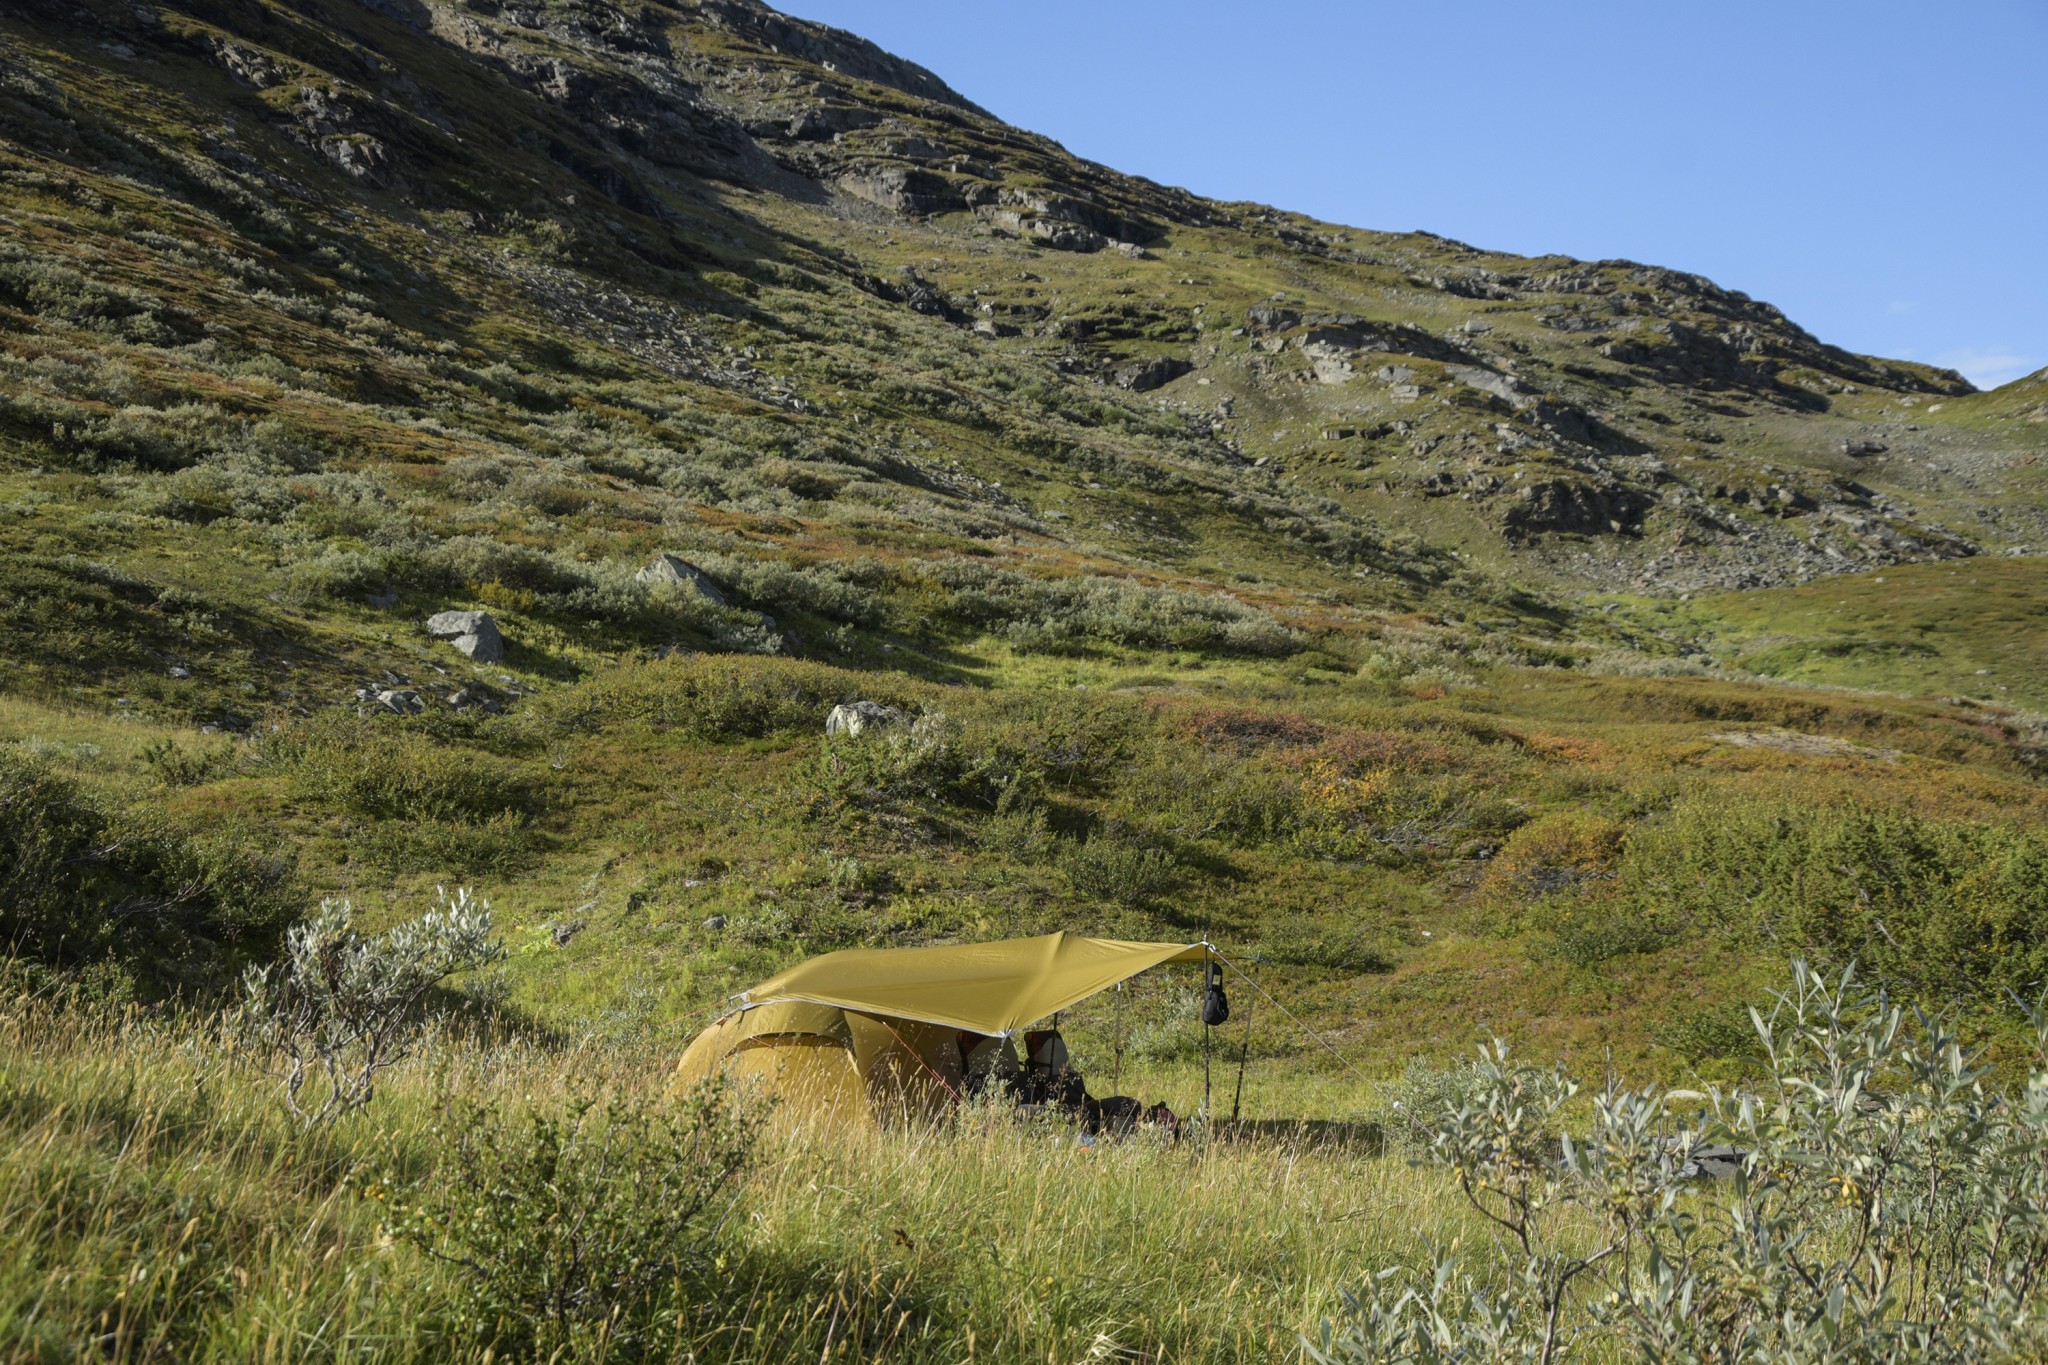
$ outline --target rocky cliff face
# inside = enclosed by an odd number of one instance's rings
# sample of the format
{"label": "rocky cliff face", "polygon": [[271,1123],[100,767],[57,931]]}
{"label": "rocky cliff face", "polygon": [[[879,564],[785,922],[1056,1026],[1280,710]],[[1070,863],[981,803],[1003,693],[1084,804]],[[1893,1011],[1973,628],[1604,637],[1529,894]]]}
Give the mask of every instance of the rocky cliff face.
{"label": "rocky cliff face", "polygon": [[[1978,399],[1955,373],[1851,354],[1818,341],[1770,306],[1695,276],[1631,263],[1511,258],[1436,237],[1339,228],[1255,205],[1217,203],[1080,160],[976,107],[936,76],[854,37],[740,0],[222,0],[208,4],[33,0],[5,18],[8,247],[18,260],[160,299],[152,317],[252,351],[288,347],[355,401],[421,401],[435,383],[406,375],[406,364],[549,369],[554,400],[574,406],[583,365],[621,365],[728,394],[774,417],[729,458],[810,491],[889,483],[897,516],[918,499],[1137,565],[1201,561],[1206,517],[1340,578],[1386,566],[1390,536],[1533,582],[1673,591],[1747,585],[2048,540],[2036,484],[2037,410],[1958,420]],[[150,245],[133,229],[56,241],[38,222],[91,209],[117,183],[131,224],[157,213],[174,245]],[[237,269],[202,253],[248,261],[234,308],[208,310],[204,296]],[[745,516],[747,496],[697,482],[708,506]],[[17,290],[16,317],[30,330],[57,326]],[[369,335],[387,352],[343,361]]]}

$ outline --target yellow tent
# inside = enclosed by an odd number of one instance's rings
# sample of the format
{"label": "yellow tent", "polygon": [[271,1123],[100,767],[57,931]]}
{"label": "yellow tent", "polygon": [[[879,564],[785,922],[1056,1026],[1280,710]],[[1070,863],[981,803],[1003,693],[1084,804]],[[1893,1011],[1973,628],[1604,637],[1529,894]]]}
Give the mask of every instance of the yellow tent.
{"label": "yellow tent", "polygon": [[1209,945],[1145,943],[1088,938],[1062,932],[1035,938],[922,948],[846,950],[811,959],[741,994],[735,1009],[693,1038],[679,1062],[675,1083],[686,1087],[722,1071],[773,1090],[797,1114],[832,1121],[935,1117],[960,1095],[964,1083],[962,1034],[1006,1036],[1155,966],[1173,962],[1205,962],[1214,955]]}

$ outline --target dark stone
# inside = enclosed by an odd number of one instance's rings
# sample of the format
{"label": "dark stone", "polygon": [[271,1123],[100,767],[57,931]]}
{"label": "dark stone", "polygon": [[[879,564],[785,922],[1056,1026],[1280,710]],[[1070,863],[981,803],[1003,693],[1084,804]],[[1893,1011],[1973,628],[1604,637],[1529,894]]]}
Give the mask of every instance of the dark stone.
{"label": "dark stone", "polygon": [[1190,362],[1172,357],[1158,356],[1126,365],[1115,372],[1114,381],[1118,387],[1138,392],[1146,392],[1155,390],[1192,371],[1194,367]]}

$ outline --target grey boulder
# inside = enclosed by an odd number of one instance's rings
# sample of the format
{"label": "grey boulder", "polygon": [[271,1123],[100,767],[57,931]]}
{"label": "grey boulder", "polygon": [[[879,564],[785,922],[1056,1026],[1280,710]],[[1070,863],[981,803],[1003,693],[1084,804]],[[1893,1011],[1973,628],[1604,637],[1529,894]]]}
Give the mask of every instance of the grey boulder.
{"label": "grey boulder", "polygon": [[648,586],[676,585],[692,592],[715,605],[725,606],[726,599],[721,591],[703,570],[671,553],[664,552],[658,554],[635,574],[636,581]]}
{"label": "grey boulder", "polygon": [[858,737],[869,730],[882,730],[906,723],[909,718],[902,710],[865,700],[835,705],[827,717],[826,734]]}
{"label": "grey boulder", "polygon": [[416,714],[424,710],[426,703],[415,689],[387,689],[376,692],[374,696],[375,704],[386,711],[399,714]]}
{"label": "grey boulder", "polygon": [[504,641],[495,622],[488,613],[477,611],[444,611],[432,616],[427,623],[428,633],[434,637],[450,640],[456,649],[477,662],[494,664],[504,657]]}

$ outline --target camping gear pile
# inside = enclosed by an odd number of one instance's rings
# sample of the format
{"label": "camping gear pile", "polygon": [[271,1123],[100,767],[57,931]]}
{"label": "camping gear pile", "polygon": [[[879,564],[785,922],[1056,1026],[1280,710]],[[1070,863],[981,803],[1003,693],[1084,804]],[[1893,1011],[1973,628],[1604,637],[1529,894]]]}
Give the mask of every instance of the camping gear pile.
{"label": "camping gear pile", "polygon": [[[784,1110],[807,1119],[840,1123],[937,1120],[962,1103],[995,1090],[1010,1095],[1023,1111],[1063,1114],[1087,1132],[1127,1133],[1143,1121],[1177,1134],[1180,1119],[1162,1104],[1147,1109],[1130,1096],[1090,1097],[1057,1029],[1026,1029],[1158,965],[1201,962],[1205,968],[1204,1022],[1212,1027],[1229,1016],[1221,982],[1221,959],[1209,943],[1163,944],[1089,938],[1063,932],[1032,938],[966,945],[841,951],[811,959],[739,995],[735,1008],[693,1038],[679,1062],[675,1083],[685,1088],[721,1072],[774,1093]],[[1026,1053],[1020,1061],[1014,1043],[1021,1033]]]}

